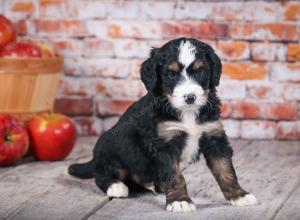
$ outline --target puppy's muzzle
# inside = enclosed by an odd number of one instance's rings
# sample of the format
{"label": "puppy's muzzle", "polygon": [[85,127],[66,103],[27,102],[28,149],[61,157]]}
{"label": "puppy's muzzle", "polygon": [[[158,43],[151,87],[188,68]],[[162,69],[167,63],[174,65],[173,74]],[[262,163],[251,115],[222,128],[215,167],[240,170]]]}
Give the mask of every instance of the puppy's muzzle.
{"label": "puppy's muzzle", "polygon": [[189,105],[194,103],[196,99],[196,95],[193,93],[189,93],[191,94],[184,95],[184,99],[187,104]]}

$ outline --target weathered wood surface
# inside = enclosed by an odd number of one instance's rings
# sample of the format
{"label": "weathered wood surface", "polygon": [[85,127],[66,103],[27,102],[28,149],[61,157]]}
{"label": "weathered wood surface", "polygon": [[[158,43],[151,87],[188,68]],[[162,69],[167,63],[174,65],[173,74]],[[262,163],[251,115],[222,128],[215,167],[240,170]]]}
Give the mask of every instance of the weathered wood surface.
{"label": "weathered wood surface", "polygon": [[196,164],[184,171],[190,194],[197,206],[197,211],[193,213],[186,213],[182,214],[165,212],[165,199],[164,195],[155,195],[151,193],[144,195],[139,195],[126,199],[117,199],[109,200],[95,185],[93,180],[78,180],[65,174],[66,167],[74,161],[85,161],[90,158],[95,138],[81,138],[73,152],[65,161],[57,162],[30,162],[31,158],[27,159],[17,166],[10,168],[0,168],[0,219],[25,220],[46,219],[70,219],[74,220],[79,219],[99,220],[104,219],[222,219],[274,219],[278,220],[287,219],[300,219],[300,142],[246,141],[233,141],[235,153],[234,162],[240,183],[245,189],[255,194],[259,201],[258,205],[251,207],[232,207],[226,203],[216,183],[205,164],[203,158]]}
{"label": "weathered wood surface", "polygon": [[282,208],[278,210],[278,213],[275,213],[276,218],[275,216],[274,220],[283,220],[287,219],[292,220],[300,220],[300,184],[296,190],[292,192],[292,194],[288,199],[286,203],[284,204]]}
{"label": "weathered wood surface", "polygon": [[[136,198],[122,199],[114,199],[99,210],[88,220],[105,219],[182,219],[227,219],[231,220],[236,219],[272,219],[278,210],[283,205],[287,198],[296,188],[299,184],[300,176],[300,147],[298,142],[272,142],[259,141],[255,142],[233,142],[235,153],[234,162],[240,183],[245,189],[255,194],[259,201],[258,205],[251,207],[235,207],[227,205],[216,183],[205,164],[203,158],[199,163],[194,165],[184,172],[188,185],[188,189],[190,194],[197,206],[197,211],[193,213],[171,213],[164,211],[165,203],[165,197],[149,195]],[[299,218],[300,214],[295,211],[291,219],[295,219]],[[300,199],[298,196],[298,211],[300,208]]]}
{"label": "weathered wood surface", "polygon": [[70,220],[86,218],[96,210],[100,208],[102,204],[110,200],[95,186],[93,180],[82,181],[68,176],[65,172],[68,165],[77,159],[84,160],[90,158],[95,139],[81,139],[73,152],[65,161],[57,162],[34,162],[21,164],[13,168],[2,168],[0,176],[0,213],[1,219],[13,219],[20,220],[24,219],[33,220],[38,220],[42,219],[46,220],[57,219]]}

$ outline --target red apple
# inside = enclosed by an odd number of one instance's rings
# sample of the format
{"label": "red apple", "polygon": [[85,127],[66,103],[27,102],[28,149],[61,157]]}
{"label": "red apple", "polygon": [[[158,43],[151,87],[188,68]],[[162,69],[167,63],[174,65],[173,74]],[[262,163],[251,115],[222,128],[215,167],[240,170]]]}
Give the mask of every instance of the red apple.
{"label": "red apple", "polygon": [[21,42],[17,43],[13,43],[7,46],[4,46],[0,51],[0,57],[42,57],[42,53],[41,49],[37,46],[31,43]]}
{"label": "red apple", "polygon": [[42,52],[42,57],[47,57],[45,58],[54,57],[55,55],[55,54],[53,50],[49,48],[49,46],[43,43],[38,42],[34,43],[39,47]]}
{"label": "red apple", "polygon": [[13,26],[11,22],[5,17],[2,15],[0,15],[0,48],[1,48],[15,41],[16,39],[16,31]]}
{"label": "red apple", "polygon": [[76,130],[74,125],[72,121],[67,117],[63,115],[55,113],[40,113],[32,118],[28,123],[27,126],[29,133],[31,144],[31,148],[34,155],[36,159],[41,160],[47,160],[52,161],[61,160],[65,158],[71,151],[74,146],[76,139]]}
{"label": "red apple", "polygon": [[24,156],[28,150],[29,146],[29,137],[26,129],[23,123],[19,120],[12,116],[5,114],[0,114],[0,166],[7,166],[12,164]]}

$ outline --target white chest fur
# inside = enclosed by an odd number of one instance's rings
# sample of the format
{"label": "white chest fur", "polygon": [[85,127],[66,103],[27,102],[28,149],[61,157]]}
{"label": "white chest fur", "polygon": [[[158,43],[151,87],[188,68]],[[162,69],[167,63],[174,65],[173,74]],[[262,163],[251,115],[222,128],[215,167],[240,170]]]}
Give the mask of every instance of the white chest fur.
{"label": "white chest fur", "polygon": [[202,135],[205,132],[209,133],[218,130],[224,130],[220,121],[202,123],[204,124],[198,124],[196,120],[196,115],[194,111],[185,111],[187,112],[182,112],[181,117],[181,121],[176,122],[172,121],[161,122],[157,127],[158,135],[163,138],[167,141],[171,140],[175,136],[177,136],[179,132],[186,132],[187,136],[183,150],[181,156],[181,160],[180,165],[181,169],[186,168],[189,164],[193,162],[193,160],[198,153],[199,145],[199,140]]}
{"label": "white chest fur", "polygon": [[196,115],[192,112],[186,112],[182,114],[182,126],[183,126],[186,133],[187,133],[187,137],[186,142],[181,155],[181,160],[180,167],[183,169],[190,164],[193,160],[193,159],[197,154],[199,148],[199,144],[198,143],[201,136],[203,132],[200,126],[196,122]]}

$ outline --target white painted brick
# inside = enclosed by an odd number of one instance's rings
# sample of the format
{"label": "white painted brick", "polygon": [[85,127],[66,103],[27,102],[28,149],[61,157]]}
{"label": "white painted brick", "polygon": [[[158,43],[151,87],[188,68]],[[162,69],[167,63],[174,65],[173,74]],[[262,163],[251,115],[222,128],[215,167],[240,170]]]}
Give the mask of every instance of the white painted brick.
{"label": "white painted brick", "polygon": [[221,99],[227,100],[238,99],[244,99],[246,95],[246,91],[244,83],[243,83],[239,81],[227,81],[223,80],[225,81],[221,81],[219,86],[218,89],[218,95],[219,95]]}
{"label": "white painted brick", "polygon": [[210,17],[212,10],[212,3],[190,2],[179,2],[176,7],[174,16],[175,16],[176,19],[207,19]]}
{"label": "white painted brick", "polygon": [[233,138],[239,138],[240,136],[240,121],[235,120],[231,120],[230,119],[226,120],[222,120],[222,122],[224,126],[225,131],[228,137]]}
{"label": "white painted brick", "polygon": [[300,84],[286,84],[284,88],[284,98],[287,100],[300,100]]}
{"label": "white painted brick", "polygon": [[116,57],[125,58],[146,58],[148,55],[151,48],[148,43],[144,41],[128,40],[118,40],[120,41],[115,41],[114,46],[114,55],[115,53]]}
{"label": "white painted brick", "polygon": [[140,2],[140,13],[139,18],[148,19],[170,19],[173,17],[174,11],[175,2],[173,1],[164,1],[166,2],[160,1],[142,1],[144,2]]}
{"label": "white painted brick", "polygon": [[119,117],[108,117],[109,118],[105,118],[103,121],[104,131],[106,131],[110,129],[116,124],[119,119]]}
{"label": "white painted brick", "polygon": [[300,82],[300,64],[296,63],[271,63],[269,64],[271,79],[275,81],[286,82],[288,81],[293,82]]}
{"label": "white painted brick", "polygon": [[241,138],[248,139],[274,139],[276,131],[276,123],[271,121],[246,120],[241,122]]}

